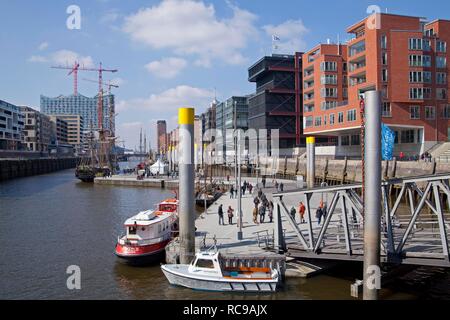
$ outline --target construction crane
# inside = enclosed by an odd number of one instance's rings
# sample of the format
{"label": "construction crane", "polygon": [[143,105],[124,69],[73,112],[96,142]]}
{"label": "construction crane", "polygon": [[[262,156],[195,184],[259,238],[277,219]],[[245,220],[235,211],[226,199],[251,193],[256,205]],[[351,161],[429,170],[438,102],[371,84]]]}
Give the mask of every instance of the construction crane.
{"label": "construction crane", "polygon": [[72,67],[68,66],[51,66],[51,68],[58,69],[70,70],[68,74],[68,76],[72,75],[73,73],[74,81],[74,95],[77,95],[78,93],[78,88],[77,90],[78,84],[78,71],[80,67],[80,65],[79,63],[75,61],[73,66]]}

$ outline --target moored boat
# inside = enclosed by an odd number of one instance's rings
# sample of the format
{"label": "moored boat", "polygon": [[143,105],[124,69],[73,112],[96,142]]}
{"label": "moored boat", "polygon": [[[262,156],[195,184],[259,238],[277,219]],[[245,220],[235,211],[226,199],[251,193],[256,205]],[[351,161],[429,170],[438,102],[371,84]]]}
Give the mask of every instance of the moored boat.
{"label": "moored boat", "polygon": [[167,199],[157,205],[156,210],[148,210],[140,212],[136,215],[126,220],[124,224],[127,233],[119,237],[115,249],[115,254],[123,260],[131,264],[139,264],[157,262],[161,261],[164,257],[165,247],[175,235],[178,229],[178,200],[174,199]]}
{"label": "moored boat", "polygon": [[236,267],[226,266],[219,252],[212,252],[208,251],[197,253],[191,264],[167,264],[160,266],[163,272],[170,284],[197,290],[216,291],[243,292],[272,292],[276,291],[280,278],[278,270],[269,268],[247,267]]}

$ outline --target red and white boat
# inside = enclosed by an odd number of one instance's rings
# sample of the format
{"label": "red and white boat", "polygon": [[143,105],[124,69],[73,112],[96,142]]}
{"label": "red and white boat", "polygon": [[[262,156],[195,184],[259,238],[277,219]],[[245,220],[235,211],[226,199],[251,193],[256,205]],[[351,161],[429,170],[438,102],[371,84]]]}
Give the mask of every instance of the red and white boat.
{"label": "red and white boat", "polygon": [[119,258],[123,259],[132,264],[137,264],[161,261],[163,259],[166,245],[171,241],[178,231],[178,199],[167,199],[157,205],[156,210],[149,210],[140,212],[136,215],[126,220],[124,225],[127,233],[119,237],[115,249],[115,253]]}

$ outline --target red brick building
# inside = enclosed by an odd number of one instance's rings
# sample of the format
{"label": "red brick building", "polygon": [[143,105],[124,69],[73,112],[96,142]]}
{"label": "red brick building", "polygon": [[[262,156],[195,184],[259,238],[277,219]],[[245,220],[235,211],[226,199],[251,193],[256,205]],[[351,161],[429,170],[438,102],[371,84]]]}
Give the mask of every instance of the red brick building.
{"label": "red brick building", "polygon": [[449,84],[447,79],[449,74],[447,45],[450,41],[450,20],[437,20],[427,23],[423,18],[388,14],[375,14],[349,27],[346,31],[354,37],[345,44],[322,44],[303,54],[303,78],[304,134],[316,136],[331,135],[338,137],[335,149],[327,151],[338,155],[360,156],[360,100],[363,92],[375,89],[382,92],[382,121],[397,133],[396,143],[394,153],[402,151],[407,155],[421,154],[437,143],[449,140],[450,101],[448,96]]}

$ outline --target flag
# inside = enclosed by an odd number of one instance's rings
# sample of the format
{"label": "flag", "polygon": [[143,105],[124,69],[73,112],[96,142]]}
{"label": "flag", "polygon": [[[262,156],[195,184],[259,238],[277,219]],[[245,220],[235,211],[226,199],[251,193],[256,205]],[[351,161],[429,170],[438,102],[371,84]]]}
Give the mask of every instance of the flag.
{"label": "flag", "polygon": [[395,132],[388,127],[388,126],[383,123],[382,122],[381,134],[382,132],[381,147],[382,160],[392,160],[393,158],[393,153],[395,137]]}

